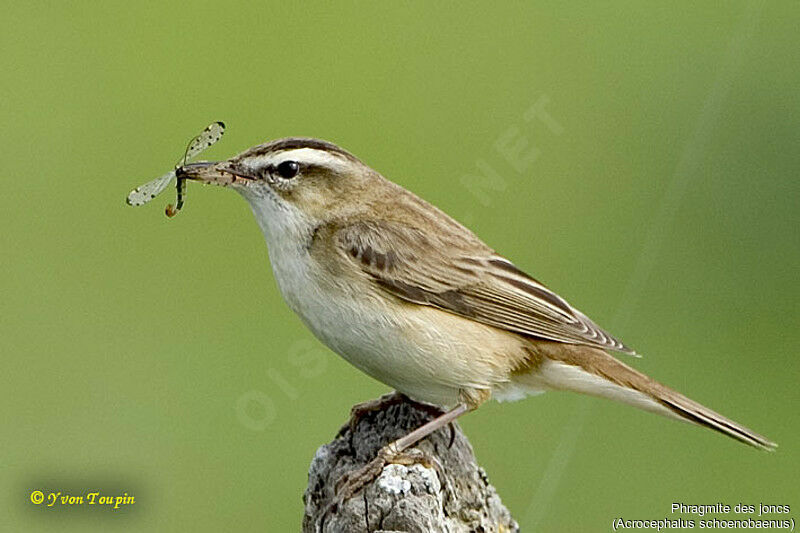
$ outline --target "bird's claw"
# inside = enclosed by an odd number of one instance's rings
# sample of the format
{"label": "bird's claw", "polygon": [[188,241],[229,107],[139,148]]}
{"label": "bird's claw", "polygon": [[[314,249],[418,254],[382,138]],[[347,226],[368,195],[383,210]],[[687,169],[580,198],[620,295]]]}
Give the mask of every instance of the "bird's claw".
{"label": "bird's claw", "polygon": [[396,391],[383,395],[376,399],[369,400],[355,405],[351,408],[349,420],[338,430],[337,437],[343,436],[349,428],[351,437],[360,421],[367,415],[374,412],[379,411],[389,406],[401,403],[407,399],[404,395]]}
{"label": "bird's claw", "polygon": [[389,464],[397,464],[407,466],[419,464],[427,468],[433,468],[440,479],[443,479],[443,467],[437,458],[417,448],[407,450],[400,452],[391,444],[380,449],[374,458],[370,462],[355,470],[341,476],[334,486],[335,494],[333,500],[323,511],[316,525],[316,530],[321,533],[326,517],[337,510],[349,499],[357,494],[376,479],[380,474],[385,466]]}

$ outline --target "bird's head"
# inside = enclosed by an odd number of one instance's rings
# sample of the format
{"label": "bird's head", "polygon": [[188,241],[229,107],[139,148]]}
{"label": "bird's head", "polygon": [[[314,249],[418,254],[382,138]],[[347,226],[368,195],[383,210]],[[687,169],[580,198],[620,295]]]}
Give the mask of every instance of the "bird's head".
{"label": "bird's head", "polygon": [[326,141],[310,138],[285,138],[255,146],[226,161],[190,163],[177,169],[175,174],[181,178],[230,187],[238,192],[249,202],[261,228],[268,237],[291,230],[304,232],[324,222],[352,215],[369,206],[368,198],[386,182],[380,175],[344,149]]}

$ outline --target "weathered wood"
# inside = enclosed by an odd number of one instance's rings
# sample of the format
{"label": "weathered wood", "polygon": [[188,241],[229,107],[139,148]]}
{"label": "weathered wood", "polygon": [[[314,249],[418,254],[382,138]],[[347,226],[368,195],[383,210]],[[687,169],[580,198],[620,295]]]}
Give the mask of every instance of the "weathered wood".
{"label": "weathered wood", "polygon": [[[446,532],[518,532],[518,526],[502,503],[482,468],[477,465],[471,445],[456,423],[451,428],[445,428],[434,433],[416,446],[421,451],[437,459],[442,471],[419,464],[408,466],[393,464],[385,466],[379,477],[355,496],[326,516],[323,525],[323,532],[363,532],[400,531],[413,533]],[[310,466],[308,486],[304,495],[305,509],[303,532],[315,532],[320,516],[334,497],[334,486],[341,476],[362,466],[374,458],[380,448],[430,420],[433,415],[412,402],[405,401],[368,413],[359,420],[353,432],[347,427],[330,443],[319,448]]]}

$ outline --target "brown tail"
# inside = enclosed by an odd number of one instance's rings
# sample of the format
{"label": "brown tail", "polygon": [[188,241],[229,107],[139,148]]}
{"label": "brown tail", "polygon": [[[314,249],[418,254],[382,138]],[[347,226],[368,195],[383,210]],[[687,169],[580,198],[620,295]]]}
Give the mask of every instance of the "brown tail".
{"label": "brown tail", "polygon": [[710,428],[756,448],[772,451],[777,447],[776,443],[667,387],[621,362],[604,351],[590,347],[547,342],[536,342],[535,351],[545,359],[535,376],[529,376],[528,383],[533,379],[548,388],[568,390],[609,398],[660,414]]}
{"label": "brown tail", "polygon": [[777,444],[744,426],[733,421],[663,385],[658,385],[664,392],[655,391],[649,395],[682,418],[693,423],[710,428],[754,447],[769,451],[774,451]]}

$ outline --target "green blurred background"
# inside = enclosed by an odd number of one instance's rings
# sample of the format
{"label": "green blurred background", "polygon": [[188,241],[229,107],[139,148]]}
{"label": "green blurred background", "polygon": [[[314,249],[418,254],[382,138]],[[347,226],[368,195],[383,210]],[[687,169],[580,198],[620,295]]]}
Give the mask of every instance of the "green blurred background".
{"label": "green blurred background", "polygon": [[[797,2],[729,2],[725,4],[555,3],[277,4],[258,2],[17,2],[4,5],[0,31],[0,101],[3,193],[0,197],[0,347],[3,356],[0,377],[0,530],[298,531],[307,469],[316,448],[331,439],[353,404],[387,391],[319,344],[281,301],[267,263],[266,247],[246,204],[233,192],[190,185],[185,211],[170,221],[162,213],[173,192],[138,210],[123,205],[127,191],[170,168],[191,136],[213,120],[225,120],[229,132],[206,156],[222,159],[268,139],[291,135],[319,136],[345,146],[375,168],[463,221],[485,240],[645,355],[633,365],[779,442],[777,454],[760,453],[719,435],[601,400],[555,393],[513,404],[490,403],[462,420],[482,466],[525,531],[607,531],[613,518],[665,518],[673,501],[788,504],[798,517],[798,419],[800,120]],[[123,510],[37,507],[28,500],[33,489],[79,493],[92,489],[135,495],[136,504]],[[514,161],[501,149],[518,141],[526,158]],[[492,180],[469,179],[487,166],[497,175]]]}

